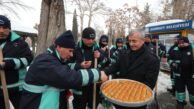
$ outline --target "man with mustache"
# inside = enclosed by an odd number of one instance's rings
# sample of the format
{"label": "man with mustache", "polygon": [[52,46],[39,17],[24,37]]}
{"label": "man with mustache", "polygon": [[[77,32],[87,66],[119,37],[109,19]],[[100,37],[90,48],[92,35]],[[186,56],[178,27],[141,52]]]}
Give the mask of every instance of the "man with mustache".
{"label": "man with mustache", "polygon": [[[23,81],[26,74],[26,68],[31,62],[33,58],[32,52],[31,51],[27,43],[23,40],[22,40],[20,36],[14,32],[11,32],[11,23],[9,19],[6,16],[0,15],[0,47],[2,48],[3,56],[3,62],[0,62],[0,64],[1,68],[5,71],[5,75],[7,83],[9,98],[15,108],[16,109],[20,108],[19,107],[19,104]],[[1,87],[0,89],[0,109],[5,109],[3,95]]]}

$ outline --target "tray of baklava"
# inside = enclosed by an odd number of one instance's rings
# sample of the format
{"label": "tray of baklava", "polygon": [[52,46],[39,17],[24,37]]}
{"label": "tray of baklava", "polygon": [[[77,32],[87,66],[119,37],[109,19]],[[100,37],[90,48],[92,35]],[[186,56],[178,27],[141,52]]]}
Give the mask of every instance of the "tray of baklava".
{"label": "tray of baklava", "polygon": [[102,84],[101,86],[101,90],[102,94],[106,99],[114,104],[127,107],[136,107],[143,106],[149,103],[153,100],[153,95],[154,97],[153,91],[146,85],[140,82],[134,80],[124,79],[114,79],[107,81]]}

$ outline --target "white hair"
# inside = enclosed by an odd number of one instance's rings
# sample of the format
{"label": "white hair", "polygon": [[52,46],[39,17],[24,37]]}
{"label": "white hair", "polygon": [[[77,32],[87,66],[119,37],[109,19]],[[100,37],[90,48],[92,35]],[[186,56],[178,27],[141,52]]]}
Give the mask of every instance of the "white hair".
{"label": "white hair", "polygon": [[135,29],[131,31],[128,36],[129,37],[134,35],[134,33],[138,33],[139,35],[139,37],[143,39],[145,37],[145,33],[144,29]]}

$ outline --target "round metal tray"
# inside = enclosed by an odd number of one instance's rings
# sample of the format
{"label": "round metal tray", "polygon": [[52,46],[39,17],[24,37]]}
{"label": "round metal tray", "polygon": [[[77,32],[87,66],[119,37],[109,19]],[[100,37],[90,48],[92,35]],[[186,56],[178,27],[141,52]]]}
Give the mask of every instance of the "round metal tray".
{"label": "round metal tray", "polygon": [[153,100],[154,96],[153,91],[146,85],[145,84],[143,85],[147,86],[148,90],[150,90],[152,93],[152,97],[149,98],[151,99],[148,99],[142,102],[125,102],[112,98],[105,95],[102,91],[103,86],[108,83],[114,81],[118,81],[125,80],[130,81],[137,82],[141,84],[144,84],[143,83],[137,81],[126,79],[114,79],[107,81],[102,84],[101,86],[101,90],[102,94],[106,99],[114,104],[126,107],[138,107],[143,106],[148,104]]}

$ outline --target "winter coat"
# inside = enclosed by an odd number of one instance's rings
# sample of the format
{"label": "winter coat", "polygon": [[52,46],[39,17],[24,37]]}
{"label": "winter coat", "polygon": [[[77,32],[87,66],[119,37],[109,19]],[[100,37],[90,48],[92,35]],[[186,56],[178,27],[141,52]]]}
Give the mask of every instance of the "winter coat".
{"label": "winter coat", "polygon": [[90,84],[99,80],[100,76],[100,71],[96,69],[81,70],[75,71],[77,70],[72,70],[68,64],[68,62],[63,62],[60,58],[59,53],[54,49],[56,48],[51,47],[44,53],[36,57],[36,58],[31,65],[26,76],[24,85],[23,86],[24,90],[22,96],[20,107],[20,109],[61,109],[63,100],[65,100],[65,99],[64,95],[61,99],[61,94],[64,90],[71,89],[81,89],[81,87]]}
{"label": "winter coat", "polygon": [[155,49],[153,44],[151,43],[145,43],[145,44],[149,49],[151,52],[155,53],[157,51],[154,51]]}
{"label": "winter coat", "polygon": [[[166,48],[163,44],[159,42],[158,45],[158,55],[160,58],[161,60],[161,58],[166,56]],[[156,53],[156,49],[157,49],[156,47],[156,43],[151,43],[154,45],[154,49],[153,52]]]}
{"label": "winter coat", "polygon": [[105,69],[105,73],[108,74],[114,74],[118,72],[119,72],[118,77],[119,78],[130,79],[138,81],[143,83],[153,89],[155,86],[157,79],[159,71],[159,60],[156,55],[149,51],[149,50],[144,44],[141,49],[135,52],[133,51],[125,50],[121,51],[117,60],[115,64],[111,65],[109,68]]}
{"label": "winter coat", "polygon": [[85,46],[83,42],[81,40],[80,43],[79,41],[75,51],[75,55],[76,65],[75,69],[82,69],[81,67],[81,63],[84,61],[92,61],[92,64],[90,68],[94,68],[94,57],[93,55],[95,54],[93,54],[95,50],[98,50],[100,53],[100,58],[98,58],[98,66],[97,64],[98,68],[100,68],[105,65],[105,64],[108,60],[104,54],[102,50],[100,50],[98,44],[97,45],[96,41],[92,47],[89,47]]}
{"label": "winter coat", "polygon": [[[27,70],[26,68],[31,62],[33,58],[32,52],[31,51],[28,45],[25,41],[21,39],[19,35],[18,36],[15,32],[11,32],[7,39],[4,41],[2,41],[0,42],[3,54],[3,61],[5,62],[5,66],[4,68],[7,85],[9,93],[16,93],[20,90],[22,90],[22,84],[24,80]],[[0,95],[2,95],[2,91],[0,88]],[[1,82],[0,85],[1,87]]]}
{"label": "winter coat", "polygon": [[[173,76],[176,78],[178,77],[178,79],[181,75],[187,77],[191,77],[193,76],[194,78],[194,60],[193,55],[194,45],[189,44],[191,45],[187,46],[189,47],[183,48],[182,49],[177,46],[175,47],[174,48],[169,55],[169,61],[168,61],[170,66],[171,66],[173,72]],[[177,65],[175,66],[173,66],[173,63]]]}

